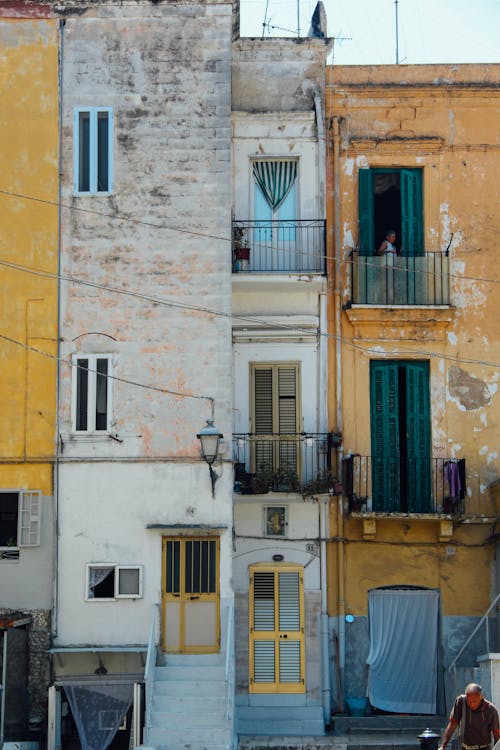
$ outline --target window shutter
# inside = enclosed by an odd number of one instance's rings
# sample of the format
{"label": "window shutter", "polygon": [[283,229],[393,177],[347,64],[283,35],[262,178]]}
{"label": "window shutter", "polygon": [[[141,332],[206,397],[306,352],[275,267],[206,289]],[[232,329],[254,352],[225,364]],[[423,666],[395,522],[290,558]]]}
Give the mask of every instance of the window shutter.
{"label": "window shutter", "polygon": [[371,421],[372,477],[373,510],[392,512],[399,510],[400,495],[399,418],[398,369],[397,363],[389,362],[370,362],[370,401]]}
{"label": "window shutter", "polygon": [[359,169],[358,176],[359,206],[358,205],[359,215],[359,248],[361,256],[373,256],[375,251],[374,226],[374,206],[373,183],[373,174],[371,169]]}
{"label": "window shutter", "polygon": [[401,221],[402,243],[402,255],[411,257],[424,255],[423,232],[422,175],[422,171],[417,169],[408,170],[402,169],[400,174],[401,176]]}
{"label": "window shutter", "polygon": [[18,532],[18,543],[19,547],[40,546],[41,508],[41,491],[21,491],[19,497]]}
{"label": "window shutter", "polygon": [[[301,628],[300,615],[300,577],[298,572],[278,572],[279,586],[279,631],[299,632]],[[279,641],[279,675],[280,683],[299,683],[301,679],[301,640],[286,640]]]}
{"label": "window shutter", "polygon": [[[262,435],[271,436],[273,433],[273,371],[271,367],[264,369],[254,369],[254,419],[253,432],[257,435]],[[255,469],[260,471],[265,470],[272,470],[273,466],[273,441],[269,439],[255,442]]]}
{"label": "window shutter", "polygon": [[430,438],[430,406],[429,383],[429,362],[406,363],[406,418],[407,440],[407,478],[408,512],[431,512],[431,471]]}
{"label": "window shutter", "polygon": [[[280,435],[295,435],[297,432],[297,369],[294,367],[278,367],[278,431]],[[279,442],[279,466],[281,470],[295,472],[297,471],[297,444],[296,440],[287,440]]]}
{"label": "window shutter", "polygon": [[[273,632],[275,628],[275,577],[273,572],[255,572],[253,578],[253,609],[254,613],[253,622],[253,629],[257,632]],[[256,683],[274,683],[276,673],[275,656],[275,640],[254,640],[254,655],[253,678]]]}

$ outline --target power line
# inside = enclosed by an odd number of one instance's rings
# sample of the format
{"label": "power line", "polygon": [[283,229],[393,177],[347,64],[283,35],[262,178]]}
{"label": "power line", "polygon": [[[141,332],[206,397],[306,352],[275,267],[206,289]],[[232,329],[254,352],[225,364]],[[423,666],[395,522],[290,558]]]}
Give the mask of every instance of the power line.
{"label": "power line", "polygon": [[[88,286],[117,294],[122,294],[163,306],[172,307],[248,323],[256,324],[260,327],[292,331],[297,333],[310,334],[310,329],[305,329],[284,323],[262,321],[262,319],[249,316],[237,315],[227,312],[206,307],[171,301],[129,290],[120,289],[73,277],[60,276],[54,273],[41,271],[0,260],[0,264],[23,272],[27,272],[36,275]],[[409,353],[424,357],[448,360],[455,363],[472,364],[496,368],[500,367],[500,363],[481,360],[412,349],[397,349],[392,352],[400,355]],[[347,346],[366,354],[380,354],[380,339],[364,339],[372,343],[377,343],[378,347],[367,347],[354,343],[353,339],[348,339],[336,334],[317,330],[317,335],[342,343]],[[210,397],[198,396],[196,397],[210,399]],[[179,393],[173,392],[173,395],[184,395]]]}
{"label": "power line", "polygon": [[[0,194],[67,209],[71,211],[76,211],[93,214],[114,220],[147,226],[152,228],[180,233],[208,239],[213,239],[232,244],[232,237],[230,237],[165,225],[120,215],[118,211],[111,213],[71,205],[5,190],[0,189]],[[472,277],[449,273],[447,277],[476,282],[498,284],[500,279],[490,279],[478,277]],[[405,273],[419,273],[423,275],[435,275],[430,271],[399,268],[394,269]],[[268,250],[274,252],[281,252],[280,248],[264,243],[259,243],[263,250]],[[336,256],[315,253],[315,257],[322,260],[336,260]],[[293,249],[296,255],[310,255],[307,250]],[[379,268],[378,264],[367,262],[367,265]],[[342,262],[348,263],[351,261],[341,258]],[[236,223],[244,223],[236,221]],[[361,256],[368,258],[369,256]]]}

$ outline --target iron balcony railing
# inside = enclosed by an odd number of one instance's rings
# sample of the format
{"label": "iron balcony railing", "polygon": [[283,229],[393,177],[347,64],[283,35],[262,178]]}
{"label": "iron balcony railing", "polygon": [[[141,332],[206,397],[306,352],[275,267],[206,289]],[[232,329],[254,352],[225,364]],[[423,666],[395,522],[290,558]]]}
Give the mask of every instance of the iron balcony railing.
{"label": "iron balcony railing", "polygon": [[427,252],[423,256],[409,257],[401,257],[392,255],[376,256],[360,256],[356,250],[351,255],[351,304],[388,305],[410,305],[423,306],[450,305],[449,258],[447,253]]}
{"label": "iron balcony railing", "polygon": [[332,433],[306,433],[298,434],[262,435],[243,433],[233,434],[233,452],[235,471],[235,490],[244,494],[262,494],[270,491],[285,492],[308,492],[312,494],[332,491],[336,482],[331,472]]}
{"label": "iron balcony railing", "polygon": [[442,513],[461,516],[465,511],[466,482],[465,459],[435,458],[408,458],[388,456],[375,457],[352,454],[343,459],[342,473],[343,493],[347,498],[350,512],[425,513]]}
{"label": "iron balcony railing", "polygon": [[300,273],[326,274],[325,239],[325,220],[317,219],[313,220],[277,220],[233,221],[233,272]]}

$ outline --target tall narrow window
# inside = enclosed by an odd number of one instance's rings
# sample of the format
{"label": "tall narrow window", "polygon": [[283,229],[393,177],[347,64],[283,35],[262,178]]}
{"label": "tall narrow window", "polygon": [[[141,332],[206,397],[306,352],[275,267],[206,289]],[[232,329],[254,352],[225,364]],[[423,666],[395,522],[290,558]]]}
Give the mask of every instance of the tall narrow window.
{"label": "tall narrow window", "polygon": [[74,371],[73,422],[74,428],[77,432],[104,432],[110,429],[110,415],[111,393],[110,368],[111,364],[109,355],[88,355],[83,357],[77,356],[73,357]]}
{"label": "tall narrow window", "polygon": [[23,490],[18,492],[0,491],[0,559],[15,559],[6,554],[1,554],[18,547],[31,547],[40,545],[41,501],[41,492],[37,490]]}
{"label": "tall narrow window", "polygon": [[74,151],[75,193],[107,193],[112,191],[112,157],[113,117],[111,108],[79,108],[75,110],[75,138]]}

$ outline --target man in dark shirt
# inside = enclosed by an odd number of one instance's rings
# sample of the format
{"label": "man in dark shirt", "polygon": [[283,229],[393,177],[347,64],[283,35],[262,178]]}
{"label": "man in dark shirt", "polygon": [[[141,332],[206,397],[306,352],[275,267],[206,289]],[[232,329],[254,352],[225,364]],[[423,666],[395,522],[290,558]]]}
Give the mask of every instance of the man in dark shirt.
{"label": "man in dark shirt", "polygon": [[495,742],[500,738],[499,714],[495,706],[484,698],[482,694],[482,688],[477,684],[471,683],[466,687],[465,694],[457,697],[450,715],[449,722],[445,730],[440,750],[444,750],[448,744],[457,727],[460,726],[458,750],[492,750],[492,736]]}

